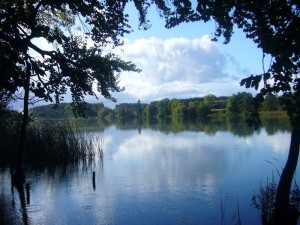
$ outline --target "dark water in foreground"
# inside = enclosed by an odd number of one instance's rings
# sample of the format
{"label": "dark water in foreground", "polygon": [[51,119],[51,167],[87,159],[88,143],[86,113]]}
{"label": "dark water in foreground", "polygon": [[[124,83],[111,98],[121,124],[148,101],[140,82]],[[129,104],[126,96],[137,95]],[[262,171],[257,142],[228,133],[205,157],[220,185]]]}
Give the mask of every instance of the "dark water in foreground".
{"label": "dark water in foreground", "polygon": [[[237,215],[239,207],[240,217],[243,225],[260,224],[260,218],[257,210],[250,205],[252,195],[257,192],[260,184],[264,185],[273,176],[278,180],[277,170],[281,171],[287,157],[290,138],[290,130],[282,122],[276,120],[270,122],[264,127],[257,131],[240,124],[228,124],[224,121],[213,122],[203,125],[186,126],[179,128],[173,124],[161,124],[153,126],[129,126],[111,125],[102,132],[103,140],[104,158],[103,162],[97,160],[91,164],[43,169],[27,169],[27,180],[30,185],[30,198],[26,200],[26,190],[24,198],[20,202],[20,195],[16,189],[11,189],[10,180],[10,172],[8,168],[2,168],[0,175],[0,200],[2,211],[6,211],[7,218],[15,224],[135,224],[235,224],[238,219]],[[97,175],[93,186],[92,177],[93,170]],[[221,207],[226,210],[222,214]]]}

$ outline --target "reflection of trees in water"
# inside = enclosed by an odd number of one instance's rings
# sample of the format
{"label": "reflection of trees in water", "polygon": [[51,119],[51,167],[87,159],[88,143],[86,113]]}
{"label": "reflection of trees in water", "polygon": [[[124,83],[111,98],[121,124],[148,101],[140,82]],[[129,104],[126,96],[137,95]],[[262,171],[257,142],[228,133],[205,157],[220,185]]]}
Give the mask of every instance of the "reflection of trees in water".
{"label": "reflection of trees in water", "polygon": [[145,128],[145,124],[140,120],[135,118],[129,118],[127,119],[123,118],[119,118],[115,120],[113,124],[119,129],[122,130],[129,130],[134,129]]}
{"label": "reflection of trees in water", "polygon": [[261,122],[262,120],[262,126],[265,128],[268,135],[272,135],[276,133],[276,132],[291,131],[292,128],[290,123],[288,117],[262,117]]}
{"label": "reflection of trees in water", "polygon": [[[226,127],[228,131],[235,135],[239,137],[245,137],[253,135],[254,131],[255,133],[255,129],[253,126],[249,126],[244,120],[237,117],[235,118],[228,118],[226,121]],[[259,130],[256,131],[259,132]]]}
{"label": "reflection of trees in water", "polygon": [[130,119],[132,120],[121,119],[123,120],[116,120],[114,124],[118,129],[123,130],[137,130],[142,133],[142,129],[150,129],[164,133],[168,134],[171,133],[177,133],[185,131],[194,131],[203,132],[208,135],[214,135],[220,131],[228,131],[234,135],[241,137],[245,137],[253,135],[256,132],[260,132],[261,128],[265,128],[266,132],[270,135],[277,133],[275,132],[291,131],[291,126],[288,119],[285,117],[261,117],[262,126],[256,129],[252,126],[250,126],[242,119],[238,117],[223,117],[209,118],[187,119],[180,117],[174,117],[172,118],[166,118],[162,119],[154,118],[142,120]]}

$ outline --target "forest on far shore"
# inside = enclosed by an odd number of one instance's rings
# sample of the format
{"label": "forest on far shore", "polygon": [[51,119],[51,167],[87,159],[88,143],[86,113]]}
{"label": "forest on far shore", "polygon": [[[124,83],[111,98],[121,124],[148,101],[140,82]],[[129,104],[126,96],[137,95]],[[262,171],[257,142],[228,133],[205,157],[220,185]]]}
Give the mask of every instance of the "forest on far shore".
{"label": "forest on far shore", "polygon": [[[159,101],[154,101],[147,104],[143,103],[139,100],[135,103],[125,103],[117,104],[114,109],[107,107],[102,103],[87,103],[84,106],[84,113],[85,117],[97,117],[103,119],[110,120],[118,118],[124,119],[143,118],[155,118],[182,117],[192,119],[211,116],[237,116],[246,118],[249,115],[254,111],[253,97],[252,94],[245,92],[240,92],[228,97],[223,96],[219,97],[211,94],[201,97],[185,99],[170,99],[166,98]],[[69,103],[60,103],[34,107],[29,110],[32,116],[37,118],[58,119],[73,117],[72,105]],[[284,111],[284,107],[281,103],[281,97],[269,94],[265,98],[260,109],[261,113],[265,112]]]}

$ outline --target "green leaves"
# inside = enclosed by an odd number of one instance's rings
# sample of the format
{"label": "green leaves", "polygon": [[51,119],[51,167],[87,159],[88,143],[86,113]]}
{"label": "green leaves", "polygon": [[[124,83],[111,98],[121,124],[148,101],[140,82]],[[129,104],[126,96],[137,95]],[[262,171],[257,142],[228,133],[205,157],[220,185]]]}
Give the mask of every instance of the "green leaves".
{"label": "green leaves", "polygon": [[259,86],[260,80],[261,82],[262,77],[261,75],[257,75],[255,76],[252,75],[249,77],[241,80],[240,84],[241,86],[245,86],[247,88],[255,88],[257,90]]}
{"label": "green leaves", "polygon": [[[118,74],[123,71],[140,72],[133,63],[127,62],[112,54],[104,55],[100,48],[104,47],[121,45],[123,35],[131,31],[127,17],[124,13],[125,1],[67,0],[54,0],[34,1],[17,0],[0,2],[0,69],[4,73],[3,80],[0,85],[1,89],[15,92],[20,88],[29,89],[37,99],[59,103],[65,93],[70,90],[74,104],[75,112],[78,113],[83,109],[84,99],[86,95],[96,96],[94,87],[95,83],[100,94],[109,99],[115,100],[110,93],[114,91],[118,92],[123,90],[118,84]],[[24,68],[26,63],[30,64],[30,88],[24,80]],[[94,43],[94,47],[88,47],[87,41]],[[139,13],[146,13],[146,8]],[[76,28],[79,24],[81,31]]]}

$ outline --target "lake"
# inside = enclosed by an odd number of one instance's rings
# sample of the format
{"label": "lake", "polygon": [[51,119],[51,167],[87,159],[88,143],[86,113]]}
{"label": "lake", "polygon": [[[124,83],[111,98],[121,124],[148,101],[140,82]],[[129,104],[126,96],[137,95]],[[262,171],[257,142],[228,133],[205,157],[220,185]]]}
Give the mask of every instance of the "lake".
{"label": "lake", "polygon": [[[104,153],[104,159],[85,164],[64,166],[53,168],[41,168],[27,167],[27,181],[30,188],[21,195],[15,188],[11,188],[9,168],[1,168],[1,185],[0,190],[2,209],[7,212],[8,218],[14,224],[160,224],[236,224],[240,218],[243,225],[260,224],[260,214],[251,204],[251,197],[258,192],[260,185],[264,185],[273,178],[278,181],[277,170],[281,171],[287,158],[290,139],[290,127],[286,119],[274,118],[263,120],[263,126],[256,130],[241,122],[216,119],[209,121],[196,121],[188,122],[178,119],[174,119],[170,121],[157,121],[153,123],[121,122],[104,126],[101,122],[89,122],[94,125],[89,132],[102,136],[102,146]],[[93,172],[95,172],[95,181],[93,184]]]}

